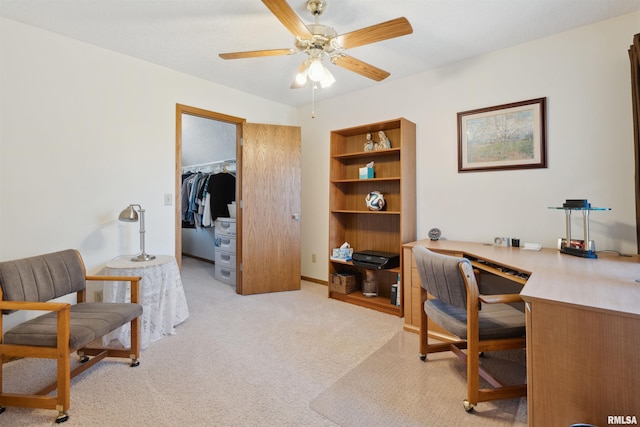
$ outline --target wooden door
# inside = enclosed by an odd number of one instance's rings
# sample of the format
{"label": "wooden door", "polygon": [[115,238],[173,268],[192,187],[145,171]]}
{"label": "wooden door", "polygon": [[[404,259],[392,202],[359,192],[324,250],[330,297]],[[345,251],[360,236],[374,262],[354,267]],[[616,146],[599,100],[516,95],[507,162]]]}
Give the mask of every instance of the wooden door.
{"label": "wooden door", "polygon": [[237,275],[237,292],[242,295],[300,289],[301,250],[300,235],[300,170],[301,132],[299,127],[244,123],[241,153],[242,170],[239,185],[241,209],[238,214],[238,220],[241,224],[238,239],[240,259]]}

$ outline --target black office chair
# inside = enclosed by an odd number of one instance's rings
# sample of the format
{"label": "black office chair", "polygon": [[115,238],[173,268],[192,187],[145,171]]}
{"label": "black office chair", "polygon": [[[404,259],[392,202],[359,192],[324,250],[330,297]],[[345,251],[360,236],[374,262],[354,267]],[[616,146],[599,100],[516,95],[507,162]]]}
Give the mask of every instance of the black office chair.
{"label": "black office chair", "polygon": [[[523,301],[518,294],[480,295],[474,270],[468,259],[435,253],[421,246],[415,246],[412,251],[420,277],[423,306],[420,325],[420,357],[424,361],[429,353],[451,351],[467,363],[467,399],[463,402],[465,410],[470,413],[479,402],[526,396],[526,384],[504,386],[481,367],[479,359],[481,352],[525,348],[525,314],[507,303]],[[458,338],[450,342],[429,344],[428,339],[428,318]],[[486,380],[493,388],[480,388],[480,376]],[[462,350],[467,349],[466,355]]]}

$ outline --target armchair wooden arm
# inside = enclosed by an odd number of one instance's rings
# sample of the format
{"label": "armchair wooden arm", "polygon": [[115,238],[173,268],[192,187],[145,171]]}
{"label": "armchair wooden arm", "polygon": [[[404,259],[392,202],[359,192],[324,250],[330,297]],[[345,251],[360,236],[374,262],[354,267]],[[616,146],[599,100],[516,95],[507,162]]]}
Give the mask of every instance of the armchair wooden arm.
{"label": "armchair wooden arm", "polygon": [[505,294],[487,295],[479,294],[478,299],[482,302],[489,304],[506,303],[523,302],[523,301],[519,294]]}
{"label": "armchair wooden arm", "polygon": [[[71,305],[69,303],[57,302],[42,302],[20,301],[0,301],[0,310],[7,310],[16,311],[21,310],[44,311],[60,311],[65,309],[69,309]],[[2,291],[0,288],[0,300],[2,297]]]}

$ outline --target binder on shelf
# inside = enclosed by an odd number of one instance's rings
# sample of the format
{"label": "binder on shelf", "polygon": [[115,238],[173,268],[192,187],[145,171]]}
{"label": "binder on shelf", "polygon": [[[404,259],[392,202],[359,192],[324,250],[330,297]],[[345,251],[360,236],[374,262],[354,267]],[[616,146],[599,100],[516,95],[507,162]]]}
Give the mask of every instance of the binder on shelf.
{"label": "binder on shelf", "polygon": [[397,283],[391,285],[390,296],[390,302],[393,306],[394,305],[398,306],[398,296],[399,288]]}

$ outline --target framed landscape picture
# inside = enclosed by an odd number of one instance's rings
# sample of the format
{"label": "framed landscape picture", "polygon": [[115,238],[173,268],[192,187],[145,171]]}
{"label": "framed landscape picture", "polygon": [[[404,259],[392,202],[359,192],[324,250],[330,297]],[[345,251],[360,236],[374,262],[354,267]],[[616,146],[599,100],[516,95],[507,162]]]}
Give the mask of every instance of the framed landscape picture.
{"label": "framed landscape picture", "polygon": [[458,171],[462,172],[540,168],[547,168],[546,149],[546,98],[539,98],[530,100],[467,111],[458,113]]}

